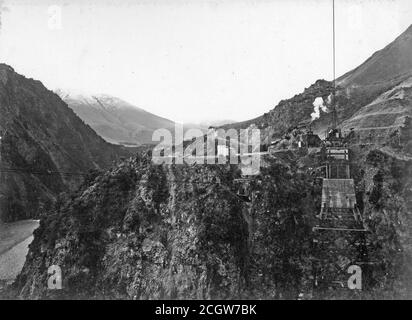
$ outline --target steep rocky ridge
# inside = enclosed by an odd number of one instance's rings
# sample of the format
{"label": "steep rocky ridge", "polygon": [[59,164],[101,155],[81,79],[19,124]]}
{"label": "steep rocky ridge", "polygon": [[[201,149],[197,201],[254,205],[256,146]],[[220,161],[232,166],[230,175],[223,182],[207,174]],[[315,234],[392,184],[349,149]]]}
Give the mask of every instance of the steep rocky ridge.
{"label": "steep rocky ridge", "polygon": [[[361,65],[337,79],[336,98],[334,102],[337,112],[338,124],[346,130],[351,128],[358,129],[362,137],[370,135],[385,136],[403,128],[405,120],[411,114],[410,93],[412,70],[412,26],[411,26],[390,44],[376,53]],[[245,128],[253,123],[261,127],[269,127],[272,134],[277,138],[283,135],[288,129],[301,123],[310,124],[314,100],[318,97],[322,97],[324,102],[333,90],[332,82],[318,80],[303,92],[287,100],[283,100],[273,109],[258,118],[226,126],[236,128]],[[312,129],[319,134],[323,134],[327,127],[331,125],[331,113],[320,112],[320,118],[311,123]]]}
{"label": "steep rocky ridge", "polygon": [[[26,298],[53,297],[150,299],[169,298],[176,299],[187,298],[294,297],[300,288],[301,277],[305,273],[301,264],[308,263],[305,256],[309,248],[309,229],[307,222],[311,199],[308,191],[307,197],[302,197],[302,192],[307,188],[303,176],[291,175],[297,169],[274,161],[266,170],[262,184],[254,186],[259,191],[259,205],[250,210],[232,191],[233,178],[239,175],[238,169],[230,166],[156,166],[145,156],[128,160],[116,168],[88,182],[67,202],[56,208],[42,220],[30,249],[26,264],[14,287],[13,293]],[[64,289],[60,292],[47,291],[47,268],[55,263],[63,269]],[[295,238],[288,237],[288,233],[295,234]]]}
{"label": "steep rocky ridge", "polygon": [[84,173],[91,169],[105,169],[121,156],[130,155],[128,150],[107,143],[79,118],[75,114],[58,96],[44,87],[41,82],[19,75],[9,66],[0,64],[0,132],[2,136],[1,145],[1,181],[0,192],[1,218],[6,221],[38,216],[55,198],[57,194],[75,187],[83,179],[78,175],[69,175],[59,173]]}
{"label": "steep rocky ridge", "polygon": [[[379,263],[365,274],[365,288],[362,292],[329,290],[319,292],[313,290],[312,261],[314,255],[312,226],[320,207],[321,187],[309,172],[322,161],[316,153],[305,155],[290,151],[273,158],[268,158],[260,174],[252,183],[254,198],[250,204],[240,200],[233,191],[233,179],[239,176],[239,170],[234,166],[152,165],[149,155],[137,156],[102,174],[92,177],[75,193],[66,200],[58,203],[41,222],[40,228],[36,230],[24,268],[8,294],[13,297],[37,298],[181,299],[186,298],[231,299],[235,298],[294,299],[303,293],[305,297],[342,298],[409,298],[412,291],[410,287],[412,250],[411,239],[411,161],[398,160],[376,149],[354,145],[353,172],[357,186],[357,197],[369,229],[368,242],[369,258]],[[52,265],[60,265],[63,273],[63,291],[47,290],[47,268]]]}
{"label": "steep rocky ridge", "polygon": [[412,25],[391,43],[381,50],[373,54],[371,57],[358,67],[337,79],[339,85],[346,88],[354,89],[363,87],[369,91],[378,90],[388,90],[390,86],[411,76],[412,66]]}
{"label": "steep rocky ridge", "polygon": [[370,143],[385,144],[391,135],[398,135],[399,139],[403,139],[401,133],[406,130],[412,114],[412,77],[408,79],[380,95],[372,102],[361,108],[350,118],[344,121],[341,126],[344,131],[348,131],[353,127],[362,141]]}

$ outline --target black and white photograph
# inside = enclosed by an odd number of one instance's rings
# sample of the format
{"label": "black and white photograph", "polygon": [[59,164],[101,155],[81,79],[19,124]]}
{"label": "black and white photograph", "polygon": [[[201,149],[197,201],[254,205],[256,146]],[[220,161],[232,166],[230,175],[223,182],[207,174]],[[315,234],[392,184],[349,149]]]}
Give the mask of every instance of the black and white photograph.
{"label": "black and white photograph", "polygon": [[284,300],[412,300],[412,0],[27,0],[0,0],[0,300],[135,300],[136,306],[146,302],[147,319],[191,319],[237,317],[265,319],[262,303]]}

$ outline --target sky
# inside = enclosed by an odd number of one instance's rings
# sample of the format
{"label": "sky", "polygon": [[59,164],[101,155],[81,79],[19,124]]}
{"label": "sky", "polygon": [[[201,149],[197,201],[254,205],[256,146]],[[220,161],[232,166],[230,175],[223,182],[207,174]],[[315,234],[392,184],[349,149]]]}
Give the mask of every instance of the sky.
{"label": "sky", "polygon": [[[178,122],[196,122],[220,120],[246,120],[259,116],[273,108],[280,100],[290,98],[319,79],[332,80],[332,0],[138,0],[134,1],[94,0],[0,0],[0,62],[11,65],[18,73],[41,81],[51,90],[60,89],[82,93],[114,95],[148,111]],[[412,0],[336,0],[336,66],[337,77],[358,66],[376,51],[381,49],[392,41],[412,24]]]}

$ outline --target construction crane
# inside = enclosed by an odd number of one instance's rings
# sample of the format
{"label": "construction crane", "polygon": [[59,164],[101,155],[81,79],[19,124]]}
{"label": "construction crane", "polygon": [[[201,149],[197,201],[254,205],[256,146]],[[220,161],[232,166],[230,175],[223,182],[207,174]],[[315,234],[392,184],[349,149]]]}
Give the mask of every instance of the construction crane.
{"label": "construction crane", "polygon": [[[336,75],[335,14],[335,0],[332,0],[333,32],[333,87],[332,114],[332,126],[327,131],[325,139],[325,164],[326,170],[322,185],[322,201],[320,214],[316,217],[320,220],[314,230],[335,230],[366,231],[363,227],[361,215],[356,202],[355,187],[354,179],[351,177],[349,151],[341,131],[337,126],[336,95]],[[346,224],[342,227],[328,223],[332,221],[345,221]],[[356,227],[347,227],[349,225]]]}
{"label": "construction crane", "polygon": [[[355,182],[351,174],[350,150],[347,146],[341,131],[337,126],[336,95],[335,54],[335,1],[333,0],[333,92],[331,127],[327,130],[324,145],[325,172],[322,181],[322,192],[320,212],[316,216],[316,222],[313,228],[314,236],[314,253],[315,257],[313,267],[314,288],[328,288],[332,287],[347,288],[346,284],[348,275],[347,269],[367,260],[366,234],[367,230],[364,226],[363,219],[357,203],[355,189]],[[358,285],[357,290],[362,288]]]}
{"label": "construction crane", "polygon": [[351,176],[350,167],[349,149],[343,145],[343,137],[338,138],[334,137],[334,144],[325,148],[326,161],[325,162],[325,176],[322,180],[322,193],[320,213],[316,216],[318,219],[318,223],[313,230],[325,230],[346,231],[365,232],[366,230],[363,226],[363,222],[357,202],[355,191],[355,184],[354,180]]}

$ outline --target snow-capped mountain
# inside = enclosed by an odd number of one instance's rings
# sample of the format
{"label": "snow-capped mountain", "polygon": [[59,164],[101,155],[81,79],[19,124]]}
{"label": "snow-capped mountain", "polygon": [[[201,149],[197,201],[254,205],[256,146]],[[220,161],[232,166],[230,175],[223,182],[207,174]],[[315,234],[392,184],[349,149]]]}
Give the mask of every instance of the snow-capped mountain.
{"label": "snow-capped mountain", "polygon": [[161,128],[174,128],[174,122],[146,111],[127,102],[119,98],[105,94],[88,94],[58,89],[54,90],[82,120],[89,125],[101,136],[108,142],[126,145],[130,145],[153,144],[152,135],[155,130]]}

